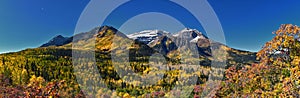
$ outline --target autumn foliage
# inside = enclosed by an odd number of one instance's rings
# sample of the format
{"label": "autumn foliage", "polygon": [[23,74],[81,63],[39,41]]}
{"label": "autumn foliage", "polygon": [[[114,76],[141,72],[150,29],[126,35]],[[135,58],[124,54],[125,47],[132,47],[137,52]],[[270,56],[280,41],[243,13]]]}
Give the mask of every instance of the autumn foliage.
{"label": "autumn foliage", "polygon": [[[189,80],[178,81],[180,70],[170,70],[165,72],[163,78],[158,81],[156,85],[145,85],[141,86],[137,85],[141,81],[133,81],[129,83],[125,82],[117,73],[112,63],[110,55],[104,52],[100,52],[95,55],[100,58],[96,59],[100,74],[107,86],[105,89],[80,87],[73,72],[74,66],[72,66],[71,50],[52,48],[40,48],[36,49],[28,50],[22,52],[3,55],[0,55],[0,98],[5,97],[11,98],[20,97],[30,98],[37,97],[41,98],[74,97],[98,97],[102,98],[115,97],[120,97],[127,98],[136,97],[141,98],[180,97],[180,90],[171,90],[175,85],[182,84],[189,84]],[[214,68],[207,66],[193,68],[178,66],[169,67],[171,69],[184,69],[191,73],[186,73],[181,77],[189,77],[194,76],[198,79],[196,85],[187,85],[188,89],[193,89],[188,97],[201,98],[203,94],[207,94],[210,97],[252,97],[256,98],[265,97],[291,97],[300,98],[300,28],[297,26],[289,24],[282,24],[278,30],[274,32],[275,35],[273,39],[265,44],[262,49],[257,54],[257,59],[259,62],[251,64],[236,64],[226,69],[223,81],[211,92],[205,92],[205,89],[209,88],[210,86],[204,84],[208,81],[209,70]],[[145,56],[144,57],[140,57],[131,62],[130,65],[138,74],[143,74],[147,73],[154,75],[158,73],[149,73],[150,67],[146,65],[150,58]],[[83,74],[83,83],[86,84],[94,83],[90,79],[98,79],[99,76],[92,74],[87,75]],[[79,69],[85,69],[93,68],[93,64],[86,64],[83,62]],[[83,93],[84,91],[90,89],[97,89],[97,92]],[[130,77],[124,77],[124,80],[132,78]],[[156,78],[150,78],[154,80]]]}
{"label": "autumn foliage", "polygon": [[278,30],[274,32],[275,36],[273,39],[265,44],[262,50],[257,53],[257,59],[261,61],[257,64],[253,64],[250,66],[234,66],[227,69],[226,74],[226,79],[223,83],[218,92],[217,97],[278,97],[300,97],[300,71],[299,67],[300,57],[300,27],[289,24],[283,24]]}

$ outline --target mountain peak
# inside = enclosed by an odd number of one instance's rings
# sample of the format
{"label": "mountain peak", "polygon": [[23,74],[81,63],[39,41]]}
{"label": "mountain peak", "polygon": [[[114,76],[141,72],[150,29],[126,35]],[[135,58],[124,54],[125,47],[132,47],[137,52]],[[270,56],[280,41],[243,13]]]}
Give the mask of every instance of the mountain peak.
{"label": "mountain peak", "polygon": [[62,36],[62,35],[58,35],[53,38],[66,38]]}
{"label": "mountain peak", "polygon": [[61,35],[58,35],[53,38],[48,42],[47,43],[42,45],[41,47],[55,46],[59,46],[64,45],[68,40],[69,42],[69,38],[67,37],[65,37]]}
{"label": "mountain peak", "polygon": [[207,39],[207,37],[201,33],[201,32],[195,29],[185,28],[172,36],[186,39],[193,39],[197,40],[195,38],[199,39],[197,38],[203,38]]}
{"label": "mountain peak", "polygon": [[96,38],[108,37],[117,36],[125,38],[129,38],[128,37],[117,29],[111,26],[101,26],[98,30],[96,34],[94,36],[98,37]]}
{"label": "mountain peak", "polygon": [[115,32],[119,31],[115,28],[114,27],[105,25],[106,26],[101,26],[99,29],[99,31],[103,31],[112,30]]}

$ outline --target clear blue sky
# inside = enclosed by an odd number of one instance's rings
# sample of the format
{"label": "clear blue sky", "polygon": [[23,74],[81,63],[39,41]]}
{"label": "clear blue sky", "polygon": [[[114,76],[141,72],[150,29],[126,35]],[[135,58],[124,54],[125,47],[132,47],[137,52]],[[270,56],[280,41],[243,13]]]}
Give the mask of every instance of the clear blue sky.
{"label": "clear blue sky", "polygon": [[[18,51],[24,49],[37,47],[46,42],[56,35],[60,34],[66,36],[72,36],[78,19],[81,13],[90,0],[0,0],[0,53],[11,51]],[[300,25],[300,0],[208,0],[215,11],[224,29],[227,45],[234,48],[252,51],[258,51],[264,43],[268,41],[273,37],[272,32],[279,28],[280,24],[290,23]],[[182,25],[177,25],[175,21],[171,27],[175,29],[169,31],[174,32],[180,30],[175,26],[179,27]],[[157,17],[163,17],[160,19],[164,19],[167,16],[159,15],[157,13]],[[131,28],[131,31],[139,31],[140,29]],[[134,23],[134,20],[128,24]],[[147,29],[155,29],[153,28],[144,28]],[[143,15],[141,16],[147,17],[147,15]]]}

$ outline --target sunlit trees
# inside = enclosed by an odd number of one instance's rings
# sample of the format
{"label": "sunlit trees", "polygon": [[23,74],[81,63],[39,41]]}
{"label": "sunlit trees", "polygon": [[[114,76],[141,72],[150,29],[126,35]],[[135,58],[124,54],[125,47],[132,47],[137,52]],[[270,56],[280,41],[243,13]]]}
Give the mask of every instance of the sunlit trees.
{"label": "sunlit trees", "polygon": [[[300,92],[300,73],[299,69],[300,59],[300,40],[299,27],[288,24],[282,26],[275,32],[275,36],[271,41],[266,43],[262,50],[257,53],[257,57],[260,62],[256,64],[242,65],[238,63],[227,69],[224,81],[219,86],[218,91],[214,91],[215,88],[205,84],[209,79],[209,74],[215,74],[224,72],[219,68],[209,66],[213,58],[200,55],[200,59],[194,58],[189,58],[183,55],[193,55],[189,50],[186,54],[180,54],[180,52],[173,51],[166,55],[160,56],[165,59],[158,57],[150,57],[150,55],[141,55],[142,49],[132,47],[130,52],[137,57],[131,57],[127,66],[120,67],[119,69],[123,69],[124,77],[120,76],[112,62],[111,55],[108,51],[111,43],[106,43],[107,47],[96,47],[104,49],[96,51],[96,63],[90,62],[91,60],[84,58],[78,59],[79,63],[77,67],[72,65],[72,53],[70,49],[52,48],[44,48],[30,49],[16,53],[6,54],[0,55],[0,97],[14,97],[18,96],[25,97],[47,96],[78,97],[122,97],[126,98],[135,97],[181,97],[181,90],[173,90],[177,85],[186,87],[182,91],[189,89],[192,93],[188,96],[197,98],[203,95],[212,95],[216,93],[216,97],[291,97],[299,97]],[[233,51],[227,48],[227,51],[232,51],[227,55],[223,55],[227,52],[218,52],[216,60],[221,61],[228,55],[245,56],[255,54],[249,53],[239,55],[237,50]],[[132,77],[130,73],[126,73],[131,70],[142,77]],[[217,75],[210,79],[222,80],[223,74]],[[75,77],[73,70],[75,69],[79,70]],[[204,66],[197,66],[199,60]],[[92,72],[86,69],[96,69],[96,72]],[[153,84],[146,82],[140,80],[150,80]],[[101,88],[98,84],[105,85],[105,88]],[[82,56],[88,52],[82,50]],[[243,57],[234,61],[243,61]],[[213,92],[208,92],[207,89],[213,89]],[[154,67],[149,64],[159,64]],[[196,78],[194,83],[190,78]],[[161,60],[166,60],[166,62],[158,62]],[[187,59],[179,59],[182,56]],[[97,83],[101,78],[101,84]],[[143,47],[136,44],[136,47]],[[98,72],[100,75],[93,74]],[[146,76],[154,76],[150,78]],[[86,95],[82,95],[84,91]],[[154,63],[149,63],[150,60]],[[161,75],[161,78],[156,76]],[[168,67],[162,66],[167,65]],[[180,62],[182,60],[185,62]]]}
{"label": "sunlit trees", "polygon": [[280,70],[281,77],[277,77],[283,79],[283,88],[287,90],[284,91],[290,95],[298,95],[299,97],[300,91],[300,68],[299,70],[300,64],[300,35],[300,28],[297,26],[290,24],[283,24],[278,30],[274,32],[275,36],[271,41],[266,43],[262,50],[257,53],[258,57],[261,61],[260,65],[267,65],[274,66],[278,67],[278,70]]}
{"label": "sunlit trees", "polygon": [[227,69],[226,74],[226,79],[223,83],[218,92],[217,96],[223,97],[227,96],[228,97],[234,96],[235,97],[268,97],[272,96],[277,97],[300,97],[300,84],[299,86],[300,78],[300,71],[299,66],[300,58],[299,60],[300,52],[300,27],[289,24],[283,24],[278,30],[274,32],[275,36],[273,39],[265,44],[262,50],[257,53],[257,57],[260,62],[251,66],[234,66]]}

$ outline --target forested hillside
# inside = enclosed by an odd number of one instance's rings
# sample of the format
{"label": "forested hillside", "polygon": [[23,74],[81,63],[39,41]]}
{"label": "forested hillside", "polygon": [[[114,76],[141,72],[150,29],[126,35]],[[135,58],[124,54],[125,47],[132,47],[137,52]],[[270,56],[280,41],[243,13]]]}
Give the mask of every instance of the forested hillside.
{"label": "forested hillside", "polygon": [[[300,38],[299,27],[288,24],[282,26],[274,33],[275,37],[262,48],[257,54],[255,53],[233,49],[224,45],[220,46],[226,50],[226,66],[224,70],[225,75],[221,74],[213,77],[214,83],[221,83],[218,86],[207,90],[210,86],[206,84],[210,78],[210,74],[214,74],[212,70],[223,70],[218,68],[209,66],[214,59],[209,53],[210,45],[201,46],[201,42],[206,42],[200,39],[197,44],[199,52],[199,59],[187,59],[186,62],[179,62],[181,56],[176,54],[176,50],[169,49],[164,55],[157,55],[157,58],[150,55],[160,53],[157,49],[161,49],[163,45],[170,47],[172,38],[162,41],[167,36],[163,36],[153,47],[135,41],[130,48],[129,54],[134,56],[129,59],[129,65],[137,75],[147,75],[152,76],[151,80],[156,81],[153,85],[145,84],[141,81],[136,80],[132,80],[132,77],[121,77],[117,72],[112,60],[111,53],[114,49],[119,48],[112,45],[112,37],[116,35],[117,30],[110,27],[103,27],[88,33],[93,35],[86,37],[86,40],[77,40],[78,43],[90,43],[89,37],[96,37],[95,43],[96,49],[95,54],[97,70],[100,76],[91,74],[88,76],[79,76],[84,78],[78,82],[78,75],[87,75],[85,74],[74,74],[74,67],[78,69],[88,69],[93,68],[93,64],[84,61],[90,61],[87,59],[80,59],[80,66],[74,66],[72,61],[72,42],[57,46],[50,46],[24,50],[19,52],[3,54],[0,55],[0,97],[32,97],[36,96],[45,97],[120,97],[128,98],[133,97],[183,97],[181,90],[172,90],[175,86],[180,85],[192,91],[187,96],[197,98],[202,96],[217,97],[285,97],[289,96],[294,97],[299,97],[300,92],[300,73],[299,69],[300,57]],[[96,84],[94,80],[100,80],[108,87],[104,88],[96,87],[89,88],[79,85]],[[83,44],[83,50],[77,50],[83,55],[87,54],[87,47],[93,44]],[[151,60],[158,61],[160,56],[167,61],[159,63],[151,67]],[[118,34],[116,39],[126,41],[126,36]],[[149,77],[141,77],[141,80],[149,80]],[[194,82],[187,78],[196,77]],[[166,68],[162,71],[154,71],[161,68]],[[200,64],[190,63],[188,62],[197,62]]]}

